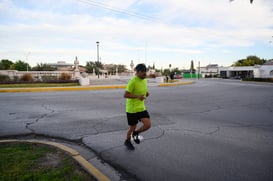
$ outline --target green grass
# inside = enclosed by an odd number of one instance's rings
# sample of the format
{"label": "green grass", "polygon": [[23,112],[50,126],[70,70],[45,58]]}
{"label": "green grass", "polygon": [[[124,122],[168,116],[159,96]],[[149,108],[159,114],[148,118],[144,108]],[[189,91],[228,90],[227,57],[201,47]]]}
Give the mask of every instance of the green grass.
{"label": "green grass", "polygon": [[74,86],[78,86],[81,84],[77,83],[35,83],[31,84],[0,84],[0,88],[24,88],[39,87],[59,87]]}
{"label": "green grass", "polygon": [[16,180],[20,181],[37,180],[48,181],[46,180],[55,181],[64,181],[68,180],[79,181],[95,180],[95,179],[82,170],[78,165],[72,158],[65,154],[61,151],[49,146],[39,144],[27,143],[0,143],[0,181],[11,181]]}

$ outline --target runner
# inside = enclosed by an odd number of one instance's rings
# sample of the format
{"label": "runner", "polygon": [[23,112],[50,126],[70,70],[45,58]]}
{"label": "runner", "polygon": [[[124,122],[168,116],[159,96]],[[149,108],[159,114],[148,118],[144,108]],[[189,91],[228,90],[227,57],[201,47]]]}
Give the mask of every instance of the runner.
{"label": "runner", "polygon": [[[131,136],[132,136],[135,143],[138,144],[140,143],[139,134],[147,130],[151,127],[151,123],[149,114],[145,106],[145,100],[149,95],[147,87],[147,82],[146,75],[147,69],[145,65],[146,64],[138,64],[135,68],[136,73],[134,77],[128,82],[125,93],[124,94],[124,98],[126,98],[126,109],[128,124],[130,126],[128,131],[127,133],[127,137],[124,144],[126,145],[129,150],[133,150],[135,149],[132,143],[131,142]],[[138,129],[136,130],[139,121],[141,121],[143,125]]]}

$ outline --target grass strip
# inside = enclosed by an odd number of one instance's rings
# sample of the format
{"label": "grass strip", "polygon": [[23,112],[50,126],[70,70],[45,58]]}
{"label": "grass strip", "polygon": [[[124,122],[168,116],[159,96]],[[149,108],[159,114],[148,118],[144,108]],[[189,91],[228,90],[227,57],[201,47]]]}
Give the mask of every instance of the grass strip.
{"label": "grass strip", "polygon": [[72,180],[79,181],[96,180],[91,176],[84,171],[74,160],[63,152],[57,149],[47,145],[38,144],[34,143],[0,143],[0,181],[19,180],[58,180]]}

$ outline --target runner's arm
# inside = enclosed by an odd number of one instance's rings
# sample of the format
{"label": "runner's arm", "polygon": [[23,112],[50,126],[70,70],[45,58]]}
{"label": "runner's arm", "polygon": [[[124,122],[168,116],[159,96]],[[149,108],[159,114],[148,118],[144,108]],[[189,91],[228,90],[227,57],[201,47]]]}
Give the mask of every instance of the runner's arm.
{"label": "runner's arm", "polygon": [[124,96],[124,98],[134,99],[138,99],[142,101],[143,99],[144,101],[145,97],[144,95],[136,95],[129,93],[131,92],[125,91]]}

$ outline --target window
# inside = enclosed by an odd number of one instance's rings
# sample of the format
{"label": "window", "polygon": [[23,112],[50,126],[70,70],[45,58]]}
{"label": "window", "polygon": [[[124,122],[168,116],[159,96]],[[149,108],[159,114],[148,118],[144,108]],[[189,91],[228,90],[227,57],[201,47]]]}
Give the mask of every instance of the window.
{"label": "window", "polygon": [[273,70],[270,71],[270,76],[273,76]]}

